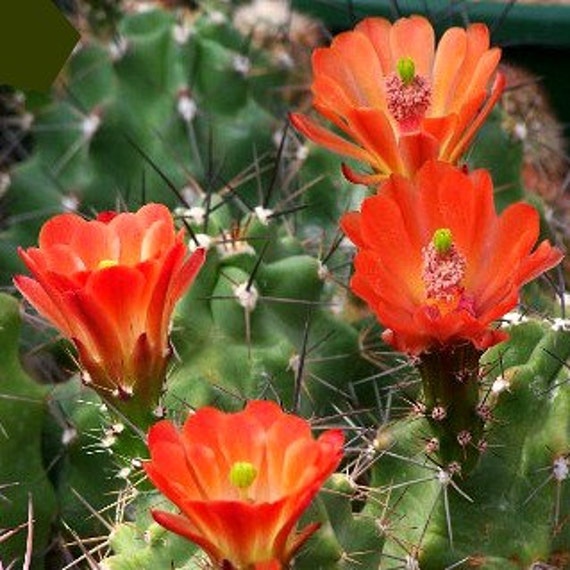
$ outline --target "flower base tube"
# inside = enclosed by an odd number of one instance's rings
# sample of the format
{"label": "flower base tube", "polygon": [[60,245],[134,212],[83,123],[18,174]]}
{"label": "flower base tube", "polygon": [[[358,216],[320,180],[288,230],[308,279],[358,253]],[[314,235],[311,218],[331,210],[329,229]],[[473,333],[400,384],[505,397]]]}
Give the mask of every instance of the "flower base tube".
{"label": "flower base tube", "polygon": [[442,462],[444,468],[459,466],[462,474],[468,474],[476,465],[480,455],[485,448],[484,428],[485,423],[479,396],[479,360],[482,353],[470,343],[466,342],[461,344],[448,346],[441,349],[423,353],[420,357],[417,365],[422,381],[426,419],[429,423],[434,437],[430,442],[437,453],[437,459]]}

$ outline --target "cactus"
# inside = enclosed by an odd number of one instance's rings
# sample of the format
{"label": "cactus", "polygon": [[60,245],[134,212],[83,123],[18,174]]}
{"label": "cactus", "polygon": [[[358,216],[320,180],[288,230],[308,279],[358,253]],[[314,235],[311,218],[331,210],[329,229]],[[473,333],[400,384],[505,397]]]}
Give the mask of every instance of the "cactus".
{"label": "cactus", "polygon": [[379,489],[378,505],[371,501],[367,506],[375,516],[392,512],[403,515],[401,519],[394,515],[386,517],[387,542],[385,553],[400,558],[415,557],[422,569],[449,567],[462,561],[468,566],[477,560],[486,568],[529,568],[533,562],[553,562],[562,555],[568,542],[568,529],[561,523],[564,507],[558,494],[566,476],[568,442],[566,372],[563,364],[568,355],[568,333],[554,330],[546,324],[532,320],[512,327],[510,341],[486,353],[484,367],[487,372],[480,380],[480,394],[492,417],[487,427],[488,449],[475,471],[467,478],[422,459],[421,441],[430,438],[430,429],[425,420],[408,418],[407,429],[403,433],[394,426],[385,427],[392,435],[393,446],[377,452],[382,456],[373,469],[373,486]]}
{"label": "cactus", "polygon": [[[0,447],[2,460],[0,464],[0,488],[2,540],[0,544],[0,560],[6,565],[14,564],[18,566],[24,563],[27,535],[25,525],[30,518],[33,524],[33,538],[38,551],[45,549],[49,543],[50,521],[55,514],[56,506],[55,498],[42,457],[42,426],[48,412],[48,389],[37,384],[23,371],[18,358],[18,340],[20,328],[19,306],[15,299],[4,294],[0,295],[0,330],[3,361],[0,377]],[[29,518],[29,508],[33,514]]]}
{"label": "cactus", "polygon": [[[453,350],[419,361],[397,353],[381,341],[379,324],[348,289],[353,249],[338,231],[338,220],[374,190],[351,184],[341,175],[338,158],[307,143],[286,122],[289,109],[307,106],[308,59],[316,24],[307,22],[309,43],[288,46],[286,21],[262,21],[225,2],[210,1],[197,8],[113,9],[105,23],[89,11],[81,15],[89,28],[50,95],[27,94],[25,110],[17,108],[27,139],[7,166],[10,185],[1,200],[6,219],[0,235],[1,282],[6,285],[24,268],[14,251],[35,244],[40,226],[55,213],[72,210],[87,216],[109,209],[135,210],[145,202],[166,203],[193,250],[200,244],[208,250],[206,262],[188,294],[179,302],[171,328],[172,357],[156,414],[181,424],[189,412],[206,404],[235,412],[251,399],[268,399],[309,420],[316,431],[334,426],[346,431],[346,458],[301,519],[300,525],[321,524],[294,559],[293,568],[401,568],[426,570],[448,568],[564,568],[570,556],[567,494],[570,447],[568,360],[570,341],[564,309],[556,305],[550,284],[531,284],[522,293],[531,317],[518,315],[507,329],[511,339],[488,350]],[[208,562],[200,548],[159,526],[150,515],[151,508],[173,509],[152,489],[140,466],[148,457],[144,430],[81,384],[72,347],[52,334],[27,310],[21,343],[22,352],[39,352],[43,358],[29,377],[16,360],[20,313],[14,298],[0,295],[0,333],[4,358],[0,366],[0,565],[24,564],[28,520],[33,520],[33,555],[29,568],[99,567],[111,570],[205,567]],[[523,178],[523,144],[514,134],[508,108],[494,110],[465,159],[471,168],[489,168],[494,178],[499,210],[528,197]],[[437,371],[451,366],[471,375],[462,397],[456,385],[438,384]],[[433,414],[443,397],[453,407],[460,400],[467,405],[446,424]],[[465,429],[467,418],[471,440],[457,443],[455,435]],[[543,213],[543,234],[551,234]],[[47,371],[48,360],[58,373]]]}

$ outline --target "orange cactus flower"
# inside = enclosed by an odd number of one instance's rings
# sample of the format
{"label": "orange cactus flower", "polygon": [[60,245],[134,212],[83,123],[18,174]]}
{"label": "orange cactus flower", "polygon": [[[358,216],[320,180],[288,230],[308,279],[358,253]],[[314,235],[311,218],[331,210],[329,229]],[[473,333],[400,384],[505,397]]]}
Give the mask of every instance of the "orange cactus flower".
{"label": "orange cactus flower", "polygon": [[176,233],[171,214],[165,205],[147,204],[135,213],[103,212],[92,222],[72,213],[58,215],[45,222],[39,236],[39,248],[19,249],[19,254],[34,277],[15,276],[15,285],[26,299],[76,346],[86,382],[115,405],[136,400],[139,406],[155,406],[158,400],[170,351],[168,341],[170,321],[175,304],[192,282],[204,261],[205,253],[200,249],[188,258],[182,232]]}
{"label": "orange cactus flower", "polygon": [[417,355],[435,348],[467,340],[481,350],[506,339],[506,333],[489,326],[518,304],[520,287],[560,262],[563,254],[544,240],[533,252],[539,233],[539,214],[530,204],[518,203],[508,206],[500,216],[495,211],[492,181],[487,170],[477,170],[469,174],[446,163],[431,161],[424,165],[413,181],[394,174],[383,186],[380,193],[364,200],[360,212],[347,213],[341,220],[342,229],[356,246],[355,271],[350,284],[352,291],[365,300],[387,330],[383,334],[384,340],[400,351]]}
{"label": "orange cactus flower", "polygon": [[308,421],[283,412],[276,403],[267,401],[250,401],[242,412],[226,413],[210,407],[203,408],[188,417],[181,431],[165,420],[157,423],[150,429],[148,439],[151,459],[143,466],[152,483],[181,510],[181,514],[152,510],[153,517],[159,524],[199,545],[207,554],[216,568],[272,568],[286,567],[295,553],[318,528],[317,522],[296,533],[298,519],[341,460],[344,438],[341,430],[328,430],[314,440]]}
{"label": "orange cactus flower", "polygon": [[427,159],[456,163],[465,151],[504,89],[505,79],[499,72],[488,89],[499,62],[501,53],[499,48],[489,48],[489,33],[485,24],[472,24],[467,29],[451,28],[444,33],[436,49],[433,28],[426,18],[416,15],[400,19],[393,24],[382,18],[368,18],[359,23],[354,30],[339,34],[329,47],[316,49],[312,59],[314,80],[312,86],[314,109],[345,134],[346,138],[333,133],[302,114],[292,114],[290,118],[294,126],[311,140],[335,152],[369,165],[373,174],[359,174],[344,165],[344,172],[349,180],[369,184],[377,183],[393,173],[411,177]]}

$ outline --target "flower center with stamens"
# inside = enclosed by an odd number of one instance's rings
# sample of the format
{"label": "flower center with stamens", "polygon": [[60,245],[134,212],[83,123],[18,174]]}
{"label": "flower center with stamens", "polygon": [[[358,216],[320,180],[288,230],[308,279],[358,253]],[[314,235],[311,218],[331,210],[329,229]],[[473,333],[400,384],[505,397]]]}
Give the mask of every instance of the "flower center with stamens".
{"label": "flower center with stamens", "polygon": [[413,58],[400,58],[396,66],[397,72],[389,74],[385,80],[386,99],[389,112],[398,122],[402,131],[406,132],[417,130],[430,104],[432,91],[429,79],[415,73],[415,66]]}
{"label": "flower center with stamens", "polygon": [[245,461],[238,461],[233,464],[230,470],[229,479],[231,484],[238,489],[241,500],[250,500],[247,493],[248,489],[252,485],[256,478],[258,473],[254,465]]}
{"label": "flower center with stamens", "polygon": [[423,267],[422,276],[429,305],[437,307],[443,314],[459,309],[469,309],[468,300],[464,294],[462,283],[466,268],[466,261],[464,257],[457,249],[453,241],[452,231],[447,228],[440,228],[434,232],[432,239],[429,244],[422,249],[423,259]]}

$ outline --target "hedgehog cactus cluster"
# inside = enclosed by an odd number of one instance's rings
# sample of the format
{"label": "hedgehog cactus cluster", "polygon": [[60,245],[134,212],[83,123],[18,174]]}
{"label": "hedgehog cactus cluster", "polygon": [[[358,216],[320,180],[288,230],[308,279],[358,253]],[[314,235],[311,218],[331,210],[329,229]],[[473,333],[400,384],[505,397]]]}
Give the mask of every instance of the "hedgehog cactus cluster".
{"label": "hedgehog cactus cluster", "polygon": [[521,141],[514,138],[500,101],[505,81],[485,24],[449,28],[438,41],[428,18],[417,15],[395,21],[369,17],[327,42],[319,24],[273,0],[255,0],[251,5],[209,2],[202,5],[89,3],[79,15],[83,38],[50,93],[18,98],[24,147],[7,164],[2,207],[6,217],[0,238],[4,287],[15,287],[0,300],[0,568],[140,570],[207,568],[248,569],[562,569],[569,566],[570,534],[567,481],[570,471],[570,341],[562,291],[552,278],[563,256],[535,198],[526,201]]}

